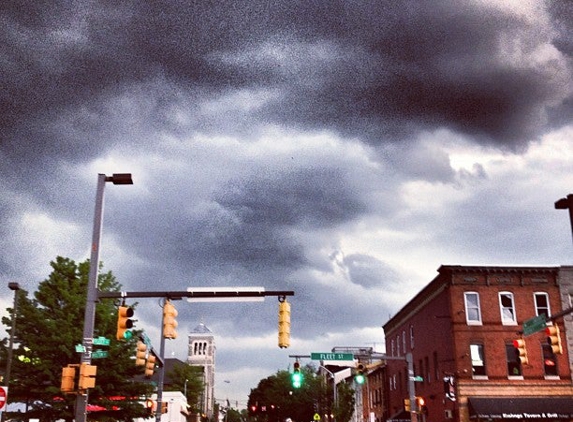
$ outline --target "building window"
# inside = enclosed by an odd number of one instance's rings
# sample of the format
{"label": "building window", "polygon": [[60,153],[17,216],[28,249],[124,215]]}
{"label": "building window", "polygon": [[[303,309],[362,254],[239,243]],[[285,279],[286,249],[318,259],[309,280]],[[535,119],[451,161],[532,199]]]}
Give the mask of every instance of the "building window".
{"label": "building window", "polygon": [[502,323],[504,325],[517,325],[517,321],[516,314],[514,306],[514,300],[512,292],[500,292],[499,295],[500,310]]}
{"label": "building window", "polygon": [[482,325],[479,295],[477,292],[464,292],[465,305],[465,309],[466,319],[468,325]]}
{"label": "building window", "polygon": [[413,351],[414,347],[414,328],[411,324],[409,331],[410,331],[410,347]]}
{"label": "building window", "polygon": [[544,372],[545,376],[558,376],[557,365],[557,358],[550,345],[548,344],[542,344],[543,362],[544,368]]}
{"label": "building window", "polygon": [[522,369],[521,362],[516,352],[516,350],[512,343],[508,343],[506,346],[506,356],[508,372],[508,376],[512,377],[513,376],[522,376]]}
{"label": "building window", "polygon": [[544,292],[534,292],[534,298],[536,313],[538,316],[544,314],[546,318],[550,316],[550,312],[549,299],[548,294]]}
{"label": "building window", "polygon": [[391,341],[391,356],[395,356],[395,346],[393,338]]}
{"label": "building window", "polygon": [[401,355],[400,342],[400,337],[398,334],[396,337],[396,342],[397,356],[399,356]]}
{"label": "building window", "polygon": [[406,333],[404,330],[402,333],[402,348],[404,353],[406,353]]}
{"label": "building window", "polygon": [[472,366],[472,376],[487,376],[484,355],[484,348],[483,344],[474,343],[476,344],[470,344],[470,354]]}

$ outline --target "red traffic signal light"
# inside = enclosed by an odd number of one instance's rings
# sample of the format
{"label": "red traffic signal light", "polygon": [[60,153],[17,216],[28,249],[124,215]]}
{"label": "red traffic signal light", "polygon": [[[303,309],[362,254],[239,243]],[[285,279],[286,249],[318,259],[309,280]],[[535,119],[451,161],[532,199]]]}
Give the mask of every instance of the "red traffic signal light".
{"label": "red traffic signal light", "polygon": [[551,346],[553,353],[558,354],[562,354],[563,350],[562,348],[561,341],[560,331],[557,325],[552,326],[548,326],[545,331],[547,335],[547,343]]}
{"label": "red traffic signal light", "polygon": [[522,337],[521,339],[517,339],[513,341],[513,346],[514,346],[517,358],[521,364],[528,364],[528,359],[525,341]]}

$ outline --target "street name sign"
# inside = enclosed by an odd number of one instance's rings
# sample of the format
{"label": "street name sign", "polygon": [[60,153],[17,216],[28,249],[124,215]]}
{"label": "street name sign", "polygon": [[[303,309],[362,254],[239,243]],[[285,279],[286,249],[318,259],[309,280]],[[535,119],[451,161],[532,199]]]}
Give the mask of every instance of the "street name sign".
{"label": "street name sign", "polygon": [[354,360],[354,355],[351,353],[342,353],[322,352],[315,352],[311,354],[311,360],[316,360],[339,361],[350,361]]}
{"label": "street name sign", "polygon": [[108,357],[108,352],[103,350],[97,350],[93,352],[92,351],[91,358],[93,359],[104,358]]}
{"label": "street name sign", "polygon": [[524,336],[527,336],[543,330],[547,327],[545,314],[540,315],[536,316],[527,320],[523,324],[523,332]]}
{"label": "street name sign", "polygon": [[101,337],[98,337],[93,339],[93,344],[96,345],[109,346],[110,344],[110,339],[105,338],[100,336]]}

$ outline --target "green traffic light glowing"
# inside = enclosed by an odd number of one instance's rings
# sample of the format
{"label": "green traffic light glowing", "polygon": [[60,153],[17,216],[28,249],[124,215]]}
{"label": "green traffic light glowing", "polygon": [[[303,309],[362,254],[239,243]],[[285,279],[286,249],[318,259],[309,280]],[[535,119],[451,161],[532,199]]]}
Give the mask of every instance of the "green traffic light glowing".
{"label": "green traffic light glowing", "polygon": [[303,380],[303,375],[299,372],[294,372],[291,377],[292,385],[294,388],[299,388],[302,386]]}
{"label": "green traffic light glowing", "polygon": [[124,339],[128,340],[132,338],[133,336],[133,335],[132,331],[125,331],[123,334]]}
{"label": "green traffic light glowing", "polygon": [[355,382],[358,384],[363,384],[365,380],[365,379],[364,375],[360,374],[357,374],[355,377]]}

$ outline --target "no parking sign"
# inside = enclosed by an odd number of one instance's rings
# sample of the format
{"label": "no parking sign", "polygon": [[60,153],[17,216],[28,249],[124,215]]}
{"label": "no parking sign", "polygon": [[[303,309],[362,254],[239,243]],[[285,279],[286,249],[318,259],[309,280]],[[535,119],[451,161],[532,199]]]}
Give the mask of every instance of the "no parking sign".
{"label": "no parking sign", "polygon": [[7,397],[8,387],[6,386],[0,386],[0,412],[4,410],[6,406],[7,402]]}

